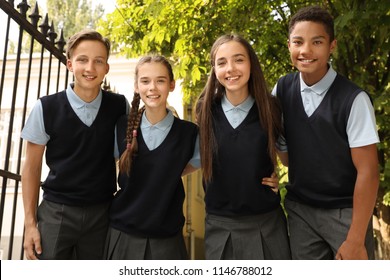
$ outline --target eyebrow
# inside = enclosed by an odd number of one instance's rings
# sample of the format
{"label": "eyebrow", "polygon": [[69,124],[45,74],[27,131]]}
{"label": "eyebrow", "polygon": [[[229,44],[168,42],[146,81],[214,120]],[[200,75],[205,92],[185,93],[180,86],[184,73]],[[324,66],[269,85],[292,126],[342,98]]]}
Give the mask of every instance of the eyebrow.
{"label": "eyebrow", "polygon": [[[243,56],[241,57],[247,57],[243,54],[239,53],[240,54],[236,54],[231,57],[235,58]],[[227,58],[225,57],[220,57],[222,58],[218,58],[217,61],[223,60]]]}
{"label": "eyebrow", "polygon": [[[312,40],[323,39],[326,39],[326,37],[321,35],[317,36],[314,37],[310,39]],[[303,40],[303,37],[301,36],[292,36],[291,39],[299,39]]]}
{"label": "eyebrow", "polygon": [[[86,58],[84,57],[89,58],[90,58],[88,54],[81,54],[74,56],[80,58]],[[106,57],[102,56],[97,56],[95,57],[91,58],[93,59],[106,59]]]}
{"label": "eyebrow", "polygon": [[[170,79],[166,76],[158,76],[155,78],[160,79]],[[140,77],[140,79],[151,79],[151,77],[147,76],[144,76]]]}

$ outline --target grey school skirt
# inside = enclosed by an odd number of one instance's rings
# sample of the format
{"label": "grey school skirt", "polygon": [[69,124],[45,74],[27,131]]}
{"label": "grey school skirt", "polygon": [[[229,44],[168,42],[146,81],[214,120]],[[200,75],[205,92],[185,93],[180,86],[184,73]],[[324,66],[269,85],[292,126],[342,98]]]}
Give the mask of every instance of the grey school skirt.
{"label": "grey school skirt", "polygon": [[183,236],[181,231],[174,236],[165,238],[154,238],[142,237],[122,232],[110,227],[108,231],[105,253],[106,259],[113,260],[187,260],[188,256]]}
{"label": "grey school skirt", "polygon": [[291,255],[287,229],[286,218],[281,207],[277,209],[264,214],[240,217],[226,217],[207,214],[205,228],[205,249],[206,259],[211,260],[291,260]]}

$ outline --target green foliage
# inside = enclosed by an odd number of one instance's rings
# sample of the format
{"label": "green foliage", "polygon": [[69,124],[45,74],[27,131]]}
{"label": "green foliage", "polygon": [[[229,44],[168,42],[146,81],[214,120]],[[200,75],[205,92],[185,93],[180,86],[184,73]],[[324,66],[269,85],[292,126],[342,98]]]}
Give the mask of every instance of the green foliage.
{"label": "green foliage", "polygon": [[[289,68],[289,63],[275,63],[285,61],[288,54],[286,47],[286,32],[281,24],[276,24],[274,13],[279,8],[277,1],[227,0],[221,1],[199,0],[162,0],[158,1],[150,0],[140,1],[118,0],[116,5],[120,7],[107,17],[107,21],[100,21],[101,31],[116,43],[116,48],[129,57],[134,57],[151,52],[157,52],[171,58],[174,63],[175,77],[183,80],[183,87],[186,103],[190,103],[199,94],[205,83],[207,74],[210,70],[209,55],[210,48],[216,38],[226,33],[240,33],[249,39],[262,58],[263,67],[273,69],[266,72],[273,76],[273,82]],[[284,55],[279,56],[282,50]]]}
{"label": "green foliage", "polygon": [[390,1],[383,1],[376,0],[372,1],[334,1],[330,8],[335,17],[335,26],[337,33],[338,43],[338,47],[334,57],[334,63],[336,70],[351,79],[367,91],[373,99],[381,142],[378,146],[379,150],[379,157],[381,169],[381,185],[385,190],[385,195],[382,201],[385,205],[390,206],[390,163],[389,158],[390,124],[390,120],[389,116],[390,108],[389,100],[390,96],[390,82],[389,75],[390,59],[389,55],[390,47]]}
{"label": "green foliage", "polygon": [[[38,5],[39,13],[41,16],[38,26],[43,23],[46,14],[48,15],[49,23],[48,21],[49,26],[53,25],[54,30],[57,34],[57,38],[54,40],[58,41],[60,34],[62,28],[65,41],[73,34],[85,28],[95,29],[97,21],[104,15],[104,7],[100,4],[92,8],[92,0],[45,0],[47,11],[39,4],[43,1],[38,1]],[[23,35],[23,42],[21,52],[26,53],[30,52],[31,42],[31,36],[25,31]],[[28,0],[28,4],[30,7],[27,13],[27,16],[31,15],[34,11],[37,1],[35,0]],[[10,46],[9,53],[16,53],[17,49],[16,43],[11,41]],[[35,43],[33,47],[33,52],[41,52],[41,46]]]}
{"label": "green foliage", "polygon": [[[381,186],[386,190],[382,202],[390,206],[390,162],[389,158],[390,128],[389,112],[390,78],[389,72],[390,64],[389,52],[390,48],[390,1],[372,0],[329,0],[315,1],[293,0],[281,1],[257,0],[158,0],[117,0],[117,10],[107,16],[107,21],[99,21],[99,30],[113,41],[115,48],[130,57],[136,57],[151,52],[158,52],[170,58],[174,66],[175,77],[183,81],[184,102],[191,105],[205,84],[210,69],[209,52],[214,40],[225,33],[238,33],[250,40],[259,57],[270,90],[279,77],[293,70],[291,66],[287,45],[289,17],[300,8],[312,4],[316,4],[326,7],[334,17],[338,48],[333,57],[333,65],[338,72],[348,77],[370,93],[374,103],[381,142],[378,146],[381,171]],[[280,176],[285,176],[282,170]]]}
{"label": "green foliage", "polygon": [[65,40],[75,33],[83,29],[87,28],[96,29],[96,22],[103,16],[104,10],[101,4],[97,5],[93,10],[91,0],[46,0],[47,4],[47,10],[50,22],[50,24],[53,23],[55,30],[59,35],[59,30],[63,28],[64,36]]}
{"label": "green foliage", "polygon": [[[21,48],[21,53],[29,53],[31,46],[31,42],[32,42],[30,34],[24,30]],[[10,39],[10,43],[8,53],[12,54],[16,54],[18,46],[17,45],[18,43],[11,40]],[[36,5],[36,0],[31,0],[27,2],[30,7],[28,11],[27,10],[27,15],[29,15],[33,13]],[[33,45],[33,52],[40,52],[41,48],[42,47],[38,44],[34,44],[36,45]]]}

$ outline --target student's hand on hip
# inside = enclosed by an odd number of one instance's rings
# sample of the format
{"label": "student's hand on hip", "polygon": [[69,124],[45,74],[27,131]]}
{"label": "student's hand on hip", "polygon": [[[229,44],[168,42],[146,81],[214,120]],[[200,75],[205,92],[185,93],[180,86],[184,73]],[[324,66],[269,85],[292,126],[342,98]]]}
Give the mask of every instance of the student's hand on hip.
{"label": "student's hand on hip", "polygon": [[277,194],[279,190],[279,180],[275,172],[273,173],[272,173],[271,177],[264,177],[262,180],[262,184],[270,187],[273,192]]}

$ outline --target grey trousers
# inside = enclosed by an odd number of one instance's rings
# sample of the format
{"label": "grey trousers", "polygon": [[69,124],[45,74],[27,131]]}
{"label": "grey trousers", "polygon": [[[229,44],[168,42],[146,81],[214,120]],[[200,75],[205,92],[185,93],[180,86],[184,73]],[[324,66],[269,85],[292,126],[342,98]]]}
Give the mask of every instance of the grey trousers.
{"label": "grey trousers", "polygon": [[[330,209],[316,208],[287,199],[286,198],[284,203],[288,216],[288,221],[292,258],[296,260],[333,260],[339,248],[345,240],[352,221],[352,208]],[[372,220],[367,229],[365,244],[369,259],[374,259],[374,253],[375,247],[373,233]]]}
{"label": "grey trousers", "polygon": [[38,228],[41,234],[42,254],[38,255],[38,258],[44,260],[67,260],[71,259],[90,260],[94,260],[103,259],[103,255],[108,226],[108,213],[109,203],[105,203],[87,207],[74,207],[43,200],[39,206],[37,211],[38,223]]}

